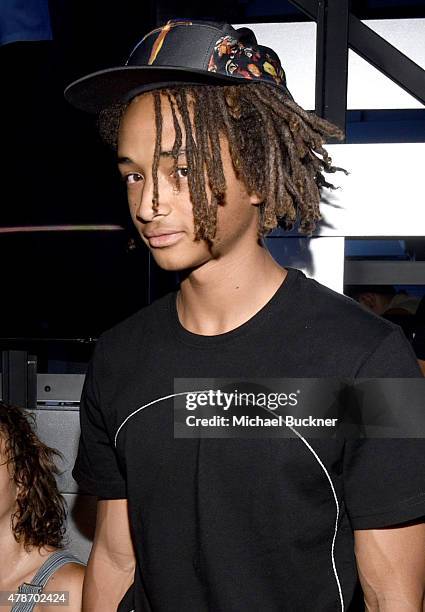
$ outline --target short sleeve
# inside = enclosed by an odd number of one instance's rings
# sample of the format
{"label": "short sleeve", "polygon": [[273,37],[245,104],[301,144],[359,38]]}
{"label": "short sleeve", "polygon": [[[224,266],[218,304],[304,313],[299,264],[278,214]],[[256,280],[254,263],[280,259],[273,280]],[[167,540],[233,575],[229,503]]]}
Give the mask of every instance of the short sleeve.
{"label": "short sleeve", "polygon": [[[345,503],[353,529],[373,529],[399,524],[425,516],[425,439],[414,438],[384,439],[371,439],[347,440],[345,446],[343,474]],[[411,346],[400,329],[394,328],[366,358],[358,371],[358,377],[371,378],[391,378],[421,377],[422,375]]]}
{"label": "short sleeve", "polygon": [[72,474],[82,490],[86,493],[107,499],[117,499],[126,498],[126,483],[119,466],[116,453],[109,435],[103,410],[101,388],[106,375],[105,363],[101,339],[97,343],[92,359],[88,366],[80,403],[80,426],[81,430],[77,456]]}
{"label": "short sleeve", "polygon": [[392,329],[380,343],[369,354],[362,362],[355,376],[361,378],[380,378],[391,377],[395,378],[412,377],[420,377],[422,374],[412,346],[405,336],[401,328],[397,325],[391,324]]}

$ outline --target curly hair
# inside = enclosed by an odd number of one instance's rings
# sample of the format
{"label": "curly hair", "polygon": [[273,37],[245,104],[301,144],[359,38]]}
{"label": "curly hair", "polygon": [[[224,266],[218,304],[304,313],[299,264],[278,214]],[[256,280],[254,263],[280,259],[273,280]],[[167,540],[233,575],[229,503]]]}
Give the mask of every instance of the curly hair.
{"label": "curly hair", "polygon": [[[154,209],[158,208],[158,183],[157,172],[161,149],[162,124],[161,95],[166,97],[171,108],[175,132],[175,140],[172,152],[176,171],[179,150],[182,142],[182,131],[185,131],[189,189],[193,208],[196,240],[203,239],[210,241],[215,237],[217,220],[217,206],[224,201],[226,185],[222,162],[219,136],[223,134],[227,138],[236,176],[242,180],[249,193],[260,193],[262,200],[259,219],[258,235],[261,239],[280,224],[287,229],[292,229],[298,220],[300,232],[310,236],[321,218],[319,206],[321,187],[337,189],[325,180],[323,173],[348,172],[344,169],[332,165],[332,160],[323,146],[328,138],[343,139],[345,135],[341,129],[324,119],[303,109],[280,89],[272,85],[257,82],[234,85],[185,85],[153,91],[156,125],[156,141],[152,167]],[[102,111],[98,118],[98,127],[102,140],[116,150],[119,125],[128,104],[118,104]],[[211,192],[211,201],[207,198],[204,169]],[[188,112],[192,103],[193,121]]]}
{"label": "curly hair", "polygon": [[51,546],[57,548],[64,548],[66,509],[64,500],[58,489],[55,477],[60,472],[54,462],[54,456],[62,458],[61,453],[40,441],[34,432],[35,419],[32,415],[17,407],[8,405],[0,401],[0,436],[4,443],[4,451],[6,462],[18,490],[16,502],[16,510],[12,516],[12,529],[16,541],[23,543],[26,550],[35,547]]}

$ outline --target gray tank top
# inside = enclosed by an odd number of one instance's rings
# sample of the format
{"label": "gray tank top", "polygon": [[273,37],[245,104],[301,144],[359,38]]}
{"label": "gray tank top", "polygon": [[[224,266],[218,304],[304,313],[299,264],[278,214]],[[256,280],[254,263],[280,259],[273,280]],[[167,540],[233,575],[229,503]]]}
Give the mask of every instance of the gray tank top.
{"label": "gray tank top", "polygon": [[[18,593],[31,593],[38,594],[42,592],[48,580],[54,573],[58,569],[64,565],[71,562],[86,565],[84,563],[71,553],[65,550],[60,550],[49,556],[37,572],[30,583],[24,583],[18,587]],[[16,602],[11,609],[11,612],[32,612],[34,608],[38,603],[37,601],[30,601],[26,602]]]}

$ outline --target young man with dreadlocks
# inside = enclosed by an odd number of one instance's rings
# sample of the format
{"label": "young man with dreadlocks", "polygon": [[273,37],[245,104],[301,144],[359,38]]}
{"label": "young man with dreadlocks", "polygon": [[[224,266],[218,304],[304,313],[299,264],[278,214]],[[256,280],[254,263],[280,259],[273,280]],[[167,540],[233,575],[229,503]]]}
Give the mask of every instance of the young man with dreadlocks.
{"label": "young man with dreadlocks", "polygon": [[324,287],[296,269],[278,266],[265,247],[263,237],[281,221],[290,228],[297,220],[302,232],[310,234],[320,219],[320,187],[329,186],[322,173],[337,171],[323,146],[328,137],[341,137],[340,129],[297,106],[287,89],[284,72],[274,51],[258,44],[251,31],[211,22],[174,21],[146,35],[134,49],[126,65],[86,76],[67,88],[66,96],[76,107],[100,114],[101,133],[117,150],[119,170],[126,184],[132,220],[160,268],[180,272],[180,287],[101,335],[88,370],[81,403],[81,440],[73,475],[85,490],[99,497],[96,531],[84,589],[84,608],[91,611],[225,612],[362,610],[354,595],[360,577],[368,610],[421,610],[424,592],[425,506],[423,441],[314,439],[175,438],[173,426],[174,378],[238,378],[421,377],[413,352],[398,327],[367,312],[355,302]]}

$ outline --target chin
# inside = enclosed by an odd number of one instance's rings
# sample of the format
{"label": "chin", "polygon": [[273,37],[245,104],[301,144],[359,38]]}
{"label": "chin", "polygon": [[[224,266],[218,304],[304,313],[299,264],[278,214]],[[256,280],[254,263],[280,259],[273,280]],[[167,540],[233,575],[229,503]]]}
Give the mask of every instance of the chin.
{"label": "chin", "polygon": [[177,263],[178,262],[165,262],[156,260],[157,265],[163,270],[165,271],[172,272],[177,272],[181,271],[185,269],[182,265]]}
{"label": "chin", "polygon": [[194,269],[206,263],[210,258],[205,256],[201,257],[194,257],[193,254],[189,255],[168,253],[162,252],[151,252],[153,257],[157,265],[163,270],[173,272],[177,272]]}

